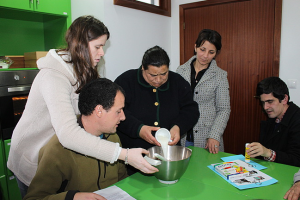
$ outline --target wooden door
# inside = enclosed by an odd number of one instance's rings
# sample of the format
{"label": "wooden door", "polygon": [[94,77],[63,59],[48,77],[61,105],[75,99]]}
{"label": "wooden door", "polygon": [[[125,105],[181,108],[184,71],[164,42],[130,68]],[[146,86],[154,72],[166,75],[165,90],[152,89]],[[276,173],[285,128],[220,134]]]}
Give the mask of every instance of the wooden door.
{"label": "wooden door", "polygon": [[250,142],[258,141],[260,126],[260,121],[266,119],[258,100],[254,98],[257,83],[266,77],[279,75],[279,62],[280,40],[282,0],[210,0],[182,5],[180,7],[180,63],[183,64],[193,55],[194,45],[200,30],[205,28],[217,30],[222,35],[222,49],[216,60],[219,67],[227,71],[230,88],[231,110],[230,118],[224,134],[225,151],[237,154],[244,154],[245,143]]}

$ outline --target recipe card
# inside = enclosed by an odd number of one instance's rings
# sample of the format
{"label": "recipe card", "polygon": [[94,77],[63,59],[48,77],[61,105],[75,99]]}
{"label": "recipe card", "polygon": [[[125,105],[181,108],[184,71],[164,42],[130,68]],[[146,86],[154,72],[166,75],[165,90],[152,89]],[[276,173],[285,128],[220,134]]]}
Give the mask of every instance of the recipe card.
{"label": "recipe card", "polygon": [[131,196],[126,192],[120,188],[114,185],[113,186],[103,189],[93,192],[97,194],[98,194],[104,197],[108,200],[137,200]]}

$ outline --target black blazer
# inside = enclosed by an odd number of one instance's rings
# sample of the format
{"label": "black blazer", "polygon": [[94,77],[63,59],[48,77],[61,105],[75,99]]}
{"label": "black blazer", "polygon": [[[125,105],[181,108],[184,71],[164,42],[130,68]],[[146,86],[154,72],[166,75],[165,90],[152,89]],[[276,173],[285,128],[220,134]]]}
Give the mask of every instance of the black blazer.
{"label": "black blazer", "polygon": [[194,101],[190,86],[188,82],[178,74],[171,71],[169,71],[168,81],[158,88],[156,88],[148,84],[144,79],[142,75],[141,68],[137,69],[129,70],[119,76],[115,81],[119,85],[125,90],[125,106],[124,110],[126,119],[120,123],[117,129],[117,132],[121,140],[122,146],[125,148],[135,148],[140,147],[147,149],[153,146],[153,145],[140,138],[139,135],[140,130],[143,125],[155,126],[168,129],[169,130],[175,125],[179,125],[181,136],[194,126],[198,120],[199,116],[198,104]]}
{"label": "black blazer", "polygon": [[271,119],[270,117],[267,121],[262,121],[261,124],[260,143],[267,148],[271,149],[276,152],[276,157],[275,162],[285,164],[296,166],[300,167],[300,108],[296,105],[294,103],[290,102],[287,110],[282,120],[278,125],[279,126],[274,133],[275,123],[275,118]]}

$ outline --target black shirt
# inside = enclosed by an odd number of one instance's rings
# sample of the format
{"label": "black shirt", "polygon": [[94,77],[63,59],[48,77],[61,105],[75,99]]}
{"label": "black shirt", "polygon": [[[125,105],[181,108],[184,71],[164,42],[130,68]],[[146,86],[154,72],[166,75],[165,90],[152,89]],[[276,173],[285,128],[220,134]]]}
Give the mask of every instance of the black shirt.
{"label": "black shirt", "polygon": [[210,66],[210,63],[209,66],[207,68],[202,70],[198,72],[197,76],[196,77],[196,72],[193,64],[196,60],[196,57],[191,63],[190,65],[191,69],[191,87],[194,94],[194,90],[196,86],[204,74]]}
{"label": "black shirt", "polygon": [[[191,69],[191,87],[193,95],[194,95],[194,90],[196,86],[204,74],[210,66],[210,63],[209,66],[207,68],[202,70],[198,72],[197,76],[196,77],[196,72],[194,66],[194,64],[192,64],[196,61],[196,57],[191,63],[190,65]],[[187,132],[187,137],[186,139],[191,142],[194,142],[193,132],[193,128],[191,129]]]}

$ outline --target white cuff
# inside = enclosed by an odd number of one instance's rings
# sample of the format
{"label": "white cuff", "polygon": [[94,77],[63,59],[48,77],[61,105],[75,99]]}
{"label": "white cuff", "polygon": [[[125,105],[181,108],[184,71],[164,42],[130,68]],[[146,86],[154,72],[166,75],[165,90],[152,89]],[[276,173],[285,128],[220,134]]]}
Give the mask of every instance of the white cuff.
{"label": "white cuff", "polygon": [[118,160],[120,154],[122,149],[119,144],[120,143],[116,143],[118,146],[116,149],[111,161],[110,164],[112,164]]}

